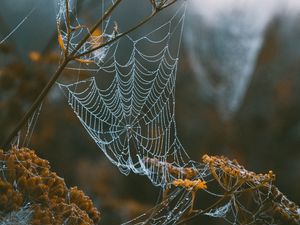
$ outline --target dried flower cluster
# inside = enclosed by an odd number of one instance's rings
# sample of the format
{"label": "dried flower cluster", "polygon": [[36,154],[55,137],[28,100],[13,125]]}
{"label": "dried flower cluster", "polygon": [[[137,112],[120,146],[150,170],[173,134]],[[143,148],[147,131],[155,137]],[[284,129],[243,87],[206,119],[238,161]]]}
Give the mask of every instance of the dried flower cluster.
{"label": "dried flower cluster", "polygon": [[76,225],[83,225],[98,224],[100,218],[100,214],[94,206],[89,197],[85,196],[83,192],[75,188],[68,189],[63,179],[50,170],[49,162],[40,158],[31,150],[25,148],[17,149],[15,148],[6,153],[0,151],[1,172],[0,183],[0,203],[1,217],[9,213],[20,210],[24,207],[29,205],[32,213],[30,224],[35,225],[46,224],[53,225],[69,224]]}
{"label": "dried flower cluster", "polygon": [[[214,156],[204,155],[201,163],[194,162],[189,166],[183,168],[175,166],[170,163],[148,158],[146,161],[161,170],[167,170],[170,175],[170,179],[174,178],[171,183],[174,188],[179,187],[183,188],[186,197],[191,199],[190,208],[183,213],[182,221],[195,215],[207,213],[215,217],[225,217],[229,221],[239,221],[238,224],[252,224],[261,225],[272,224],[285,225],[289,224],[300,225],[300,208],[281,193],[274,184],[275,176],[271,170],[265,174],[252,172],[246,169],[235,160],[231,160],[223,156]],[[195,207],[196,198],[201,197],[201,193],[197,190],[207,190],[211,193],[215,192],[216,196],[221,196],[216,200],[212,200],[212,204]],[[167,186],[164,195],[164,201],[168,201],[168,197],[173,198],[169,191],[171,187]]]}
{"label": "dried flower cluster", "polygon": [[283,193],[279,191],[277,187],[273,186],[271,188],[270,194],[271,204],[270,209],[271,207],[270,213],[275,220],[280,221],[284,221],[287,223],[295,225],[299,225],[300,223],[300,209],[298,205],[288,199]]}
{"label": "dried flower cluster", "polygon": [[207,187],[206,182],[201,180],[202,179],[191,180],[187,179],[181,180],[183,179],[177,179],[173,181],[173,185],[177,187],[183,187],[187,189],[188,190],[197,191],[203,189],[207,189]]}
{"label": "dried flower cluster", "polygon": [[[253,212],[249,214],[250,210],[250,206],[248,209],[248,213],[244,213],[243,220],[248,222],[254,219],[257,224],[266,224],[267,222],[285,225],[288,224],[300,224],[300,207],[283,195],[273,183],[275,176],[271,170],[266,174],[257,174],[247,170],[235,160],[230,160],[223,156],[212,156],[204,155],[202,158],[204,163],[208,165],[212,175],[222,188],[227,190],[226,194],[230,193],[236,199],[243,199],[239,202],[244,202],[248,198],[247,203],[253,207]],[[240,215],[243,210],[239,207]],[[252,206],[258,203],[257,208]],[[252,199],[252,203],[250,199]]]}
{"label": "dried flower cluster", "polygon": [[204,163],[209,165],[209,167],[213,174],[214,174],[217,169],[220,169],[225,173],[233,177],[241,179],[245,181],[250,181],[256,184],[264,184],[274,180],[275,176],[272,171],[269,171],[268,174],[257,174],[251,171],[248,171],[235,160],[230,160],[227,158],[223,156],[213,156],[203,155],[202,159]]}

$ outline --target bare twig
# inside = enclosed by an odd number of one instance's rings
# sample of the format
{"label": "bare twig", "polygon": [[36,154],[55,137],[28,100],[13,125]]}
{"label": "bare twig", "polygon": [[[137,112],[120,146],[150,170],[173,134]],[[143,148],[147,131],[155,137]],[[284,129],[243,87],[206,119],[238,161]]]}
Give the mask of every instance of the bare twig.
{"label": "bare twig", "polygon": [[132,32],[142,26],[150,20],[155,16],[162,10],[174,4],[177,0],[174,0],[172,1],[166,5],[160,8],[156,8],[150,15],[131,28],[125,32],[118,35],[114,38],[102,44],[84,52],[78,55],[72,57],[72,59],[79,58],[88,54],[99,49],[112,43],[116,41],[122,37]]}
{"label": "bare twig", "polygon": [[66,8],[66,18],[67,28],[66,26],[67,32],[67,41],[65,54],[65,58],[69,57],[68,56],[69,51],[70,39],[71,31],[70,22],[69,7],[69,1],[67,0],[65,0]]}
{"label": "bare twig", "polygon": [[7,138],[3,145],[3,148],[6,149],[10,146],[9,145],[14,138],[29,118],[30,118],[37,108],[41,103],[47,94],[62,72],[69,61],[65,60],[62,63],[49,81],[44,88],[37,98],[36,98],[34,102],[27,113],[25,114],[11,133]]}
{"label": "bare twig", "polygon": [[[69,25],[67,25],[68,35],[66,52],[65,52],[63,61],[41,92],[35,100],[26,114],[22,118],[14,129],[6,139],[2,145],[3,148],[6,149],[8,148],[14,137],[16,137],[19,131],[36,110],[46,96],[69,62],[77,58],[90,53],[98,49],[110,44],[140,27],[147,22],[152,18],[160,11],[165,8],[175,3],[178,0],[173,0],[168,4],[158,9],[148,17],[144,20],[124,33],[107,42],[88,51],[81,54],[77,55],[78,51],[86,42],[90,38],[92,33],[109,17],[116,8],[123,0],[116,0],[114,3],[96,23],[92,27],[89,32],[79,43],[69,55],[68,52],[69,44],[70,40],[70,36],[69,32],[70,32]],[[66,16],[67,18],[67,24],[71,23],[70,22],[69,14],[68,9],[68,4],[66,4],[67,8]],[[68,2],[68,0],[65,1]]]}

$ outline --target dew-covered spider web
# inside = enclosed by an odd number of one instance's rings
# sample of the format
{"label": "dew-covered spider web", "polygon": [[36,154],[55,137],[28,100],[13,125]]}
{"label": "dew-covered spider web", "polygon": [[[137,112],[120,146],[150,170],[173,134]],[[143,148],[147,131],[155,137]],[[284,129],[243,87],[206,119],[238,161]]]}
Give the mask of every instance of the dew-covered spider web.
{"label": "dew-covered spider web", "polygon": [[31,15],[36,9],[36,7],[35,7],[33,8],[32,8],[24,18],[16,25],[14,27],[10,32],[3,37],[0,37],[0,46],[6,41],[21,27],[28,19]]}
{"label": "dew-covered spider web", "polygon": [[[222,224],[245,225],[251,225],[300,224],[300,211],[299,207],[280,192],[272,183],[274,179],[274,175],[271,171],[267,174],[257,174],[247,170],[235,160],[230,160],[224,157],[204,155],[201,163],[193,162],[185,167],[186,171],[193,171],[195,175],[192,179],[176,180],[180,182],[173,182],[175,188],[165,189],[161,202],[147,212],[132,220],[123,224],[126,225],[132,224],[139,225],[151,224],[158,225],[183,224],[196,216],[202,215],[214,218],[224,219]],[[197,224],[208,224],[201,216]],[[208,223],[210,224],[221,224],[218,219],[217,223]],[[183,175],[187,177],[188,172]]]}
{"label": "dew-covered spider web", "polygon": [[[124,224],[153,224],[162,225],[182,223],[198,215],[204,215],[215,218],[222,218],[230,224],[277,224],[271,211],[272,207],[277,207],[279,215],[298,215],[298,212],[289,208],[290,204],[272,184],[274,177],[272,173],[264,174],[256,174],[239,165],[236,161],[232,161],[224,157],[204,156],[202,162],[196,162],[191,160],[178,138],[175,117],[175,87],[181,38],[183,33],[184,20],[186,12],[186,2],[179,0],[171,16],[158,19],[155,26],[142,35],[122,34],[122,26],[111,17],[106,17],[100,30],[95,34],[82,24],[76,14],[77,1],[71,1],[68,7],[68,16],[64,13],[66,9],[65,0],[59,0],[59,7],[58,19],[59,41],[64,54],[70,54],[77,49],[79,56],[77,60],[81,65],[72,64],[68,69],[83,70],[93,73],[99,72],[108,79],[100,81],[99,76],[94,76],[68,84],[58,84],[66,95],[69,104],[85,129],[106,156],[123,174],[127,175],[131,172],[148,177],[154,185],[162,187],[162,201],[149,211]],[[78,47],[79,39],[87,33],[93,34],[82,47]],[[161,3],[166,4],[172,1],[147,1],[155,11],[154,5]],[[106,42],[110,43],[94,52],[89,51]],[[103,3],[103,16],[110,6]],[[65,29],[70,25],[72,32]],[[272,205],[267,204],[272,198]],[[110,1],[111,5],[117,1]],[[67,17],[72,18],[68,21]]]}
{"label": "dew-covered spider web", "polygon": [[[56,18],[59,35],[59,41],[61,46],[65,52],[70,53],[77,47],[81,39],[87,34],[91,34],[91,37],[87,40],[84,43],[77,51],[78,54],[80,54],[90,50],[100,44],[108,41],[112,39],[115,35],[114,29],[110,29],[111,33],[107,33],[108,29],[111,24],[111,17],[109,16],[102,22],[100,27],[95,31],[91,33],[87,24],[81,24],[78,14],[78,8],[84,8],[84,2],[75,0],[57,0],[57,10],[58,10]],[[92,62],[99,66],[102,62],[110,46],[106,46],[98,50],[93,51],[89,54],[85,55],[79,58],[83,62]],[[103,1],[100,6],[95,8],[100,11],[102,17],[106,11],[111,5],[115,1]],[[89,1],[88,4],[92,4]]]}
{"label": "dew-covered spider web", "polygon": [[[131,171],[135,173],[148,176],[155,185],[164,186],[172,180],[166,166],[157,166],[152,162],[168,162],[179,167],[183,166],[185,161],[188,157],[177,136],[175,118],[175,85],[179,47],[184,18],[185,6],[183,5],[168,21],[142,37],[134,39],[127,34],[121,41],[115,42],[102,64],[98,64],[99,68],[112,76],[110,84],[106,88],[100,89],[94,77],[66,85],[60,85],[68,94],[68,101],[82,124],[96,143],[109,159],[114,164],[119,168],[122,173],[127,174]],[[117,56],[124,42],[131,47],[128,59],[125,63],[118,62]]]}

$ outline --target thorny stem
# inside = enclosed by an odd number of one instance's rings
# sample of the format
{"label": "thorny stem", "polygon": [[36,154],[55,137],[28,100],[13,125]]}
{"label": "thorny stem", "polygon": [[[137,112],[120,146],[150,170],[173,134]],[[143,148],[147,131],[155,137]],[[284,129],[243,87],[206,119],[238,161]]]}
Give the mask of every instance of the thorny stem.
{"label": "thorny stem", "polygon": [[[86,42],[90,37],[93,32],[103,23],[103,21],[107,19],[121,2],[123,0],[117,0],[106,12],[94,25],[90,30],[90,31],[79,43],[68,56],[68,51],[66,51],[63,62],[52,76],[46,85],[38,96],[33,103],[30,108],[27,112],[18,123],[14,129],[6,139],[2,145],[3,149],[7,149],[12,141],[17,135],[19,131],[24,125],[32,115],[44,99],[63,71],[69,62],[77,58],[90,53],[96,50],[112,43],[119,39],[123,36],[137,29],[143,25],[147,22],[163,9],[175,3],[178,0],[173,0],[169,3],[156,9],[152,14],[142,21],[135,26],[123,33],[117,36],[111,40],[105,43],[79,55],[75,55],[78,51]],[[67,22],[68,35],[69,37],[69,25],[70,21]],[[67,9],[66,16],[68,21],[69,19],[69,13]],[[67,43],[67,50],[68,50],[69,43]],[[68,3],[66,7],[68,8]],[[68,42],[70,41],[68,37]]]}

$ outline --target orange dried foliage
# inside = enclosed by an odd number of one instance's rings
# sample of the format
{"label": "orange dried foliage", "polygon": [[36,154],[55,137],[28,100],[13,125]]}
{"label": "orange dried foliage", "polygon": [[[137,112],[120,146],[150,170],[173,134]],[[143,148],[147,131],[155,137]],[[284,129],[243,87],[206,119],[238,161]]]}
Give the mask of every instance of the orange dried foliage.
{"label": "orange dried foliage", "polygon": [[16,210],[20,207],[23,202],[23,198],[22,194],[13,188],[12,184],[9,183],[1,180],[0,183],[0,208],[2,212],[8,212]]}
{"label": "orange dried foliage", "polygon": [[271,181],[275,180],[275,176],[272,171],[270,171],[266,174],[257,174],[251,171],[248,171],[235,160],[230,160],[227,158],[223,156],[211,156],[205,155],[201,158],[205,164],[209,165],[210,169],[213,173],[216,169],[220,169],[227,174],[233,177],[241,179],[245,181],[249,181],[254,183],[265,184],[270,182]]}
{"label": "orange dried foliage", "polygon": [[[273,185],[273,183],[275,176],[271,170],[266,174],[257,174],[251,171],[248,171],[235,160],[230,160],[223,156],[212,156],[204,155],[202,158],[204,163],[208,165],[212,174],[219,182],[223,181],[221,185],[225,186],[230,183],[228,180],[230,177],[236,180],[239,180],[241,185],[247,182],[251,184],[251,188],[246,188],[238,193],[241,195],[244,191],[244,194],[250,194],[257,190],[267,195],[270,201],[267,202],[264,213],[269,215],[279,224],[299,224],[300,220],[300,216],[298,212],[300,211],[299,207],[295,203],[291,201],[278,190],[278,188]],[[223,171],[223,175],[218,176],[214,171],[219,170]],[[254,218],[250,217],[250,221]]]}
{"label": "orange dried foliage", "polygon": [[28,56],[31,61],[37,63],[48,63],[46,64],[58,63],[60,59],[60,57],[57,53],[51,52],[46,55],[41,55],[39,52],[35,51],[31,51]]}
{"label": "orange dried foliage", "polygon": [[279,221],[285,221],[285,223],[291,224],[295,224],[295,225],[300,223],[300,217],[299,212],[300,210],[298,205],[291,201],[284,195],[279,191],[277,187],[273,186],[271,188],[270,196],[271,196],[273,200],[273,204],[272,217]]}
{"label": "orange dried foliage", "polygon": [[82,63],[89,64],[94,62],[92,60],[77,58],[75,58],[75,62],[76,61],[80,63]]}
{"label": "orange dried foliage", "polygon": [[41,58],[41,54],[40,53],[35,51],[31,51],[29,54],[29,56],[30,60],[34,62],[38,62]]}
{"label": "orange dried foliage", "polygon": [[66,52],[66,50],[63,40],[62,36],[59,32],[58,37],[58,43],[61,49],[65,52]]}
{"label": "orange dried foliage", "polygon": [[15,148],[6,153],[0,150],[0,161],[4,164],[3,175],[0,179],[0,210],[7,213],[22,207],[29,202],[33,210],[33,214],[31,222],[32,225],[58,225],[62,224],[83,225],[97,224],[100,220],[100,214],[94,206],[90,198],[84,195],[85,194],[76,187],[69,189],[67,188],[64,180],[55,173],[50,171],[49,162],[40,158],[31,150],[25,148],[17,149]]}
{"label": "orange dried foliage", "polygon": [[183,187],[188,190],[198,191],[199,190],[203,189],[207,189],[207,185],[205,181],[203,181],[200,179],[193,180],[185,179],[184,180],[180,179],[175,179],[172,184],[176,187]]}
{"label": "orange dried foliage", "polygon": [[100,28],[96,28],[95,31],[90,35],[95,36],[101,36],[102,34],[102,30]]}
{"label": "orange dried foliage", "polygon": [[[256,205],[257,203],[256,199],[252,202],[248,197],[252,198],[260,193],[270,199],[260,204],[264,204],[259,207],[261,211],[256,211],[252,213],[258,215],[262,214],[267,215],[279,224],[299,224],[300,220],[299,207],[280,192],[273,184],[275,176],[271,170],[266,174],[258,174],[247,170],[235,160],[230,160],[223,156],[214,156],[204,155],[202,158],[204,167],[209,169],[210,174],[213,178],[209,180],[218,182],[213,184],[220,186],[224,192],[224,196],[230,196],[235,195],[235,199],[239,199],[239,201],[247,201],[242,203]],[[198,190],[208,189],[207,184],[204,180],[195,178],[201,173],[197,168],[187,167],[184,168],[178,167],[166,162],[162,162],[154,158],[147,158],[148,163],[161,169],[166,169],[172,175],[175,177],[180,177],[184,179],[174,179],[171,184],[176,187],[183,187],[188,191],[192,191],[192,206],[188,214],[189,215],[195,211],[193,208],[193,203]],[[253,222],[253,216],[248,209],[245,213],[244,209],[239,209],[239,218],[247,223]],[[168,195],[168,189],[166,189],[165,195]]]}

